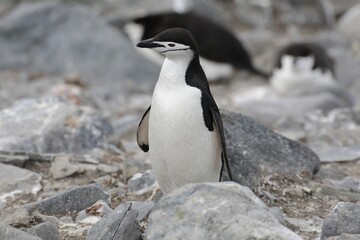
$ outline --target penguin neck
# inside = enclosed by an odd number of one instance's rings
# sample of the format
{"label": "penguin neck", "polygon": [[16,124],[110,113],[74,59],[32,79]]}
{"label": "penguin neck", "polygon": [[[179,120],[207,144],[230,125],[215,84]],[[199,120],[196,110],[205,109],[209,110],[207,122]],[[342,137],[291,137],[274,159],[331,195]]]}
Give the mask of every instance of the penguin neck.
{"label": "penguin neck", "polygon": [[180,56],[166,56],[166,57],[163,63],[159,78],[157,85],[160,85],[165,87],[172,88],[175,86],[186,85],[185,76],[191,62],[197,60],[196,56],[195,56],[191,53],[187,54],[184,54]]}

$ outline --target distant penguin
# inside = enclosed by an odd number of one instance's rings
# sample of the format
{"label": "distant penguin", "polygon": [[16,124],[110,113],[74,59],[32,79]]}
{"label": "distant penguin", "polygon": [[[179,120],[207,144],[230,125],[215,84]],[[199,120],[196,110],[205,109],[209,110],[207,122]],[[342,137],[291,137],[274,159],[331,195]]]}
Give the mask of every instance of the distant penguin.
{"label": "distant penguin", "polygon": [[275,69],[274,69],[273,74],[270,79],[270,83],[273,89],[280,95],[300,95],[317,91],[326,88],[331,88],[337,85],[335,78],[334,62],[328,55],[323,47],[314,43],[307,43],[303,42],[301,43],[293,43],[288,45],[281,49],[276,59]]}
{"label": "distant penguin", "polygon": [[235,69],[245,70],[265,78],[269,78],[268,74],[256,68],[253,64],[251,57],[239,39],[236,38],[230,31],[208,19],[191,12],[185,13],[169,13],[146,16],[141,18],[136,19],[131,23],[125,26],[125,30],[133,41],[147,39],[169,28],[181,27],[190,31],[193,35],[198,44],[201,58],[200,61],[209,80],[213,80],[229,76],[234,73]]}
{"label": "distant penguin", "polygon": [[153,170],[163,193],[168,193],[188,183],[214,182],[221,180],[223,169],[225,165],[229,176],[232,179],[227,153],[222,120],[217,106],[210,91],[207,79],[199,61],[199,51],[195,40],[189,31],[181,28],[172,28],[160,33],[154,37],[137,43],[137,47],[144,48],[149,48],[165,56],[159,77],[153,93],[151,106],[146,111],[138,127],[137,140],[140,147],[145,152],[149,151]]}

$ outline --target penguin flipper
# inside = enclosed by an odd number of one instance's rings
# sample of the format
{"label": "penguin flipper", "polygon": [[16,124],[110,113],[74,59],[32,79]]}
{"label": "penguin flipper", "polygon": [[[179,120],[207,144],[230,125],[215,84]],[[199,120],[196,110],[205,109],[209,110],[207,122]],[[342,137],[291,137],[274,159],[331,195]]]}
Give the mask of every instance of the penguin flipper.
{"label": "penguin flipper", "polygon": [[149,119],[151,106],[149,106],[149,107],[144,114],[139,124],[137,132],[137,141],[139,146],[144,152],[148,152],[149,148],[148,131],[149,123]]}
{"label": "penguin flipper", "polygon": [[221,119],[221,116],[217,108],[216,109],[212,108],[211,107],[210,111],[212,115],[215,127],[217,128],[217,132],[218,132],[221,143],[222,148],[222,152],[221,156],[222,160],[222,169],[220,175],[220,180],[221,180],[223,169],[225,164],[226,169],[230,180],[233,181],[232,173],[231,172],[229,160],[227,152],[225,137],[224,132],[223,123]]}

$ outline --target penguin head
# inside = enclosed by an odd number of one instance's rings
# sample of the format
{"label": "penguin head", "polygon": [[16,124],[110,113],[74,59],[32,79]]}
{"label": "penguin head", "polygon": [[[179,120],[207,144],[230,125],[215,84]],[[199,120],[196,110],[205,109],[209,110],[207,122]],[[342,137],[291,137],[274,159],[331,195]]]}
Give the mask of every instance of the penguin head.
{"label": "penguin head", "polygon": [[160,33],[154,37],[150,39],[144,40],[138,43],[136,47],[145,48],[149,48],[164,55],[169,58],[182,57],[191,57],[191,58],[199,56],[199,52],[197,44],[191,33],[187,30],[182,28],[170,28]]}
{"label": "penguin head", "polygon": [[279,69],[284,68],[291,69],[298,72],[316,70],[320,70],[324,72],[330,71],[334,76],[334,62],[331,58],[326,52],[326,51],[322,46],[315,43],[301,42],[293,43],[288,45],[281,50],[277,58],[276,67]]}

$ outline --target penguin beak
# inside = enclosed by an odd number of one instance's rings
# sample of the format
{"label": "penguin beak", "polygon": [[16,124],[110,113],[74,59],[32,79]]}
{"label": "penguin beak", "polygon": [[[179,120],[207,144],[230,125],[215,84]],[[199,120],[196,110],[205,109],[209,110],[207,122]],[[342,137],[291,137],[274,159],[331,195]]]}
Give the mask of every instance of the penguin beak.
{"label": "penguin beak", "polygon": [[154,42],[153,38],[145,40],[139,42],[136,46],[140,48],[149,48],[164,47],[163,45],[159,44]]}

